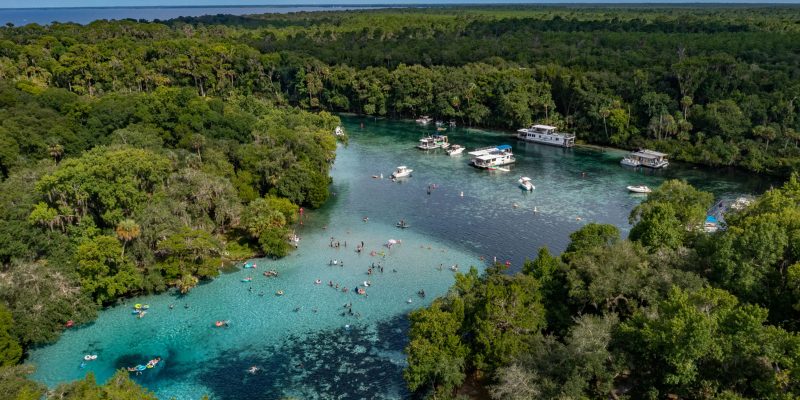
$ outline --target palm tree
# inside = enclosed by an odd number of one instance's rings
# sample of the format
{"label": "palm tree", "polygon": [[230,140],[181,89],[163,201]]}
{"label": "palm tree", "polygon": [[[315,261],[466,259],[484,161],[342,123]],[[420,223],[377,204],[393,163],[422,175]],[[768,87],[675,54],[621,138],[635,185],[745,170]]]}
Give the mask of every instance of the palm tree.
{"label": "palm tree", "polygon": [[129,242],[140,236],[141,232],[141,228],[134,220],[130,219],[125,219],[118,224],[115,230],[118,238],[123,241],[122,253],[121,256],[124,256],[125,248],[128,242]]}
{"label": "palm tree", "polygon": [[57,143],[53,144],[51,144],[48,148],[48,152],[49,154],[55,161],[58,164],[60,160],[63,155],[64,150],[63,146]]}

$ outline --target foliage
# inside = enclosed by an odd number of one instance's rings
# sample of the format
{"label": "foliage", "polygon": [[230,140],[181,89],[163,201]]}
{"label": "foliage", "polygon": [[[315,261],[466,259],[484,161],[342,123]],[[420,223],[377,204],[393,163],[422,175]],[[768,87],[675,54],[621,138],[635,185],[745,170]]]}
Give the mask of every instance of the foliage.
{"label": "foliage", "polygon": [[47,399],[106,400],[158,400],[154,395],[131,380],[127,371],[119,370],[104,385],[97,385],[93,374],[89,372],[84,379],[58,386],[53,392],[48,395]]}
{"label": "foliage", "polygon": [[[712,197],[680,181],[667,181],[631,213],[634,226],[628,239],[620,239],[617,227],[592,223],[573,233],[566,251],[557,257],[542,248],[535,260],[525,262],[522,275],[499,275],[500,266],[491,266],[482,277],[475,270],[459,277],[448,295],[433,302],[437,312],[448,311],[442,306],[458,305],[459,341],[449,347],[467,346],[466,367],[458,373],[475,374],[496,399],[633,398],[794,398],[799,394],[797,364],[800,360],[800,337],[797,332],[799,266],[796,249],[800,198],[800,183],[795,175],[782,188],[770,190],[749,207],[726,214],[727,230],[709,234],[693,229],[702,219]],[[410,357],[406,376],[410,388],[425,393],[449,393],[450,385],[439,384],[439,392],[429,392],[420,382],[432,385],[435,361],[446,355],[428,348],[425,359]],[[410,354],[432,332],[415,329],[424,322],[412,317]],[[535,300],[524,312],[514,314],[509,294]],[[519,329],[519,321],[537,321],[538,330]],[[486,319],[487,310],[504,310],[500,319]],[[516,290],[495,295],[499,281]],[[517,326],[509,332],[501,330],[503,326]],[[426,316],[430,309],[414,313]],[[673,236],[658,233],[671,230]]]}
{"label": "foliage", "polygon": [[22,349],[15,338],[10,333],[14,323],[11,313],[0,303],[0,368],[15,365],[22,355]]}

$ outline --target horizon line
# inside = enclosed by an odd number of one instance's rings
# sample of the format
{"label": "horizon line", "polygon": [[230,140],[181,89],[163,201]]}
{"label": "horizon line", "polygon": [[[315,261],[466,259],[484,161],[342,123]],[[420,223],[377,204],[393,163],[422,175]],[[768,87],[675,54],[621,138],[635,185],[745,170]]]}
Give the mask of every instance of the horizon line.
{"label": "horizon line", "polygon": [[535,2],[460,2],[454,3],[434,0],[429,2],[393,3],[376,2],[372,3],[341,3],[337,4],[323,3],[279,4],[259,4],[247,5],[239,4],[231,5],[221,4],[199,5],[156,5],[82,6],[57,6],[35,7],[6,7],[0,6],[0,10],[35,10],[58,9],[137,9],[170,8],[242,8],[265,7],[317,7],[324,8],[347,7],[373,7],[377,6],[399,8],[410,6],[501,6],[506,5],[510,6],[531,5],[535,6],[562,5],[576,5],[595,6],[599,5],[650,6],[700,5],[705,6],[712,5],[723,6],[727,5],[738,6],[783,6],[800,5],[800,0],[759,2],[758,0],[750,0],[746,2],[725,1],[721,2],[713,1],[684,0],[649,2],[642,0],[636,2],[612,1],[597,1],[593,2],[565,0],[561,1]]}

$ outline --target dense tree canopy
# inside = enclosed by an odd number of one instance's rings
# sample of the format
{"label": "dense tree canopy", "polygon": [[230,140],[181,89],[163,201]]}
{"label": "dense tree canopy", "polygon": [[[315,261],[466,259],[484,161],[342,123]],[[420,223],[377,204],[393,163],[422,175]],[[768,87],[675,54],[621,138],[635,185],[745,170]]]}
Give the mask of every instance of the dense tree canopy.
{"label": "dense tree canopy", "polygon": [[[508,288],[516,287],[514,299],[533,299],[522,314],[509,313],[519,302],[505,296],[490,296],[488,290],[497,279],[497,267],[491,267],[483,277],[474,272],[458,276],[451,292],[428,309],[412,313],[406,377],[411,390],[438,398],[451,396],[470,374],[488,386],[494,399],[620,398],[787,399],[800,395],[797,376],[800,359],[800,336],[797,332],[798,292],[797,226],[800,185],[795,175],[782,188],[769,191],[748,208],[728,211],[726,229],[711,234],[699,229],[712,196],[679,181],[667,181],[632,212],[633,227],[629,239],[621,239],[617,227],[589,223],[572,235],[567,251],[557,258],[544,249],[523,267],[523,274],[502,277]],[[418,352],[430,337],[448,337],[461,339],[427,348],[422,358]],[[504,317],[493,321],[490,329],[485,322],[485,310],[503,310]],[[495,340],[488,346],[481,335],[487,327]],[[454,322],[426,323],[445,314]],[[537,321],[527,329],[513,321]],[[452,371],[444,380],[440,371]],[[516,326],[510,331],[501,330],[505,326]]]}

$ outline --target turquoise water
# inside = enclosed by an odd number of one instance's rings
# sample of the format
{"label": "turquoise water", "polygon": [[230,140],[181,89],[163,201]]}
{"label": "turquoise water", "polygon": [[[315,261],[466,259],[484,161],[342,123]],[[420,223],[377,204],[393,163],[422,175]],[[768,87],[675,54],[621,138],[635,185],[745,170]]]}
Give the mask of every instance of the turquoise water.
{"label": "turquoise water", "polygon": [[[159,355],[164,362],[134,378],[163,398],[196,399],[206,393],[217,399],[257,398],[394,399],[408,396],[402,380],[407,312],[430,302],[435,296],[443,294],[454,280],[447,266],[458,264],[463,271],[470,265],[483,266],[483,259],[510,260],[514,271],[542,245],[558,253],[566,246],[569,233],[589,222],[613,223],[628,231],[627,214],[643,197],[628,194],[625,185],[643,183],[654,187],[666,178],[682,177],[722,198],[763,191],[764,180],[736,174],[722,174],[675,165],[658,172],[623,169],[618,163],[622,153],[580,149],[563,149],[519,142],[504,134],[465,129],[448,130],[451,141],[471,148],[500,143],[512,144],[518,160],[510,172],[487,172],[467,166],[469,156],[449,157],[441,151],[422,152],[413,148],[420,136],[433,130],[413,123],[344,117],[350,145],[340,148],[332,171],[334,196],[323,209],[310,213],[298,233],[302,238],[298,251],[281,260],[255,260],[258,269],[237,269],[198,287],[185,296],[166,294],[129,299],[127,304],[105,310],[93,324],[66,332],[56,344],[32,351],[29,362],[38,366],[34,378],[51,386],[83,377],[89,370],[104,381],[118,368],[142,364]],[[372,177],[382,174],[386,179],[397,165],[406,165],[415,170],[412,177],[396,182]],[[351,289],[371,280],[366,297],[328,287],[329,281]],[[516,186],[521,175],[532,177],[537,190],[527,194]],[[130,313],[133,303],[150,304],[150,312],[140,320]],[[370,264],[380,262],[385,271],[366,275]],[[402,217],[412,226],[403,231],[393,226]],[[84,354],[97,354],[99,359],[80,366]],[[213,328],[216,320],[231,320],[229,328]],[[276,279],[261,275],[268,268],[280,272]],[[353,250],[363,240],[367,250],[359,255]],[[391,238],[402,242],[389,249],[383,245]],[[344,266],[328,266],[331,259],[344,260]],[[253,365],[262,369],[254,375],[246,371]],[[415,294],[422,288],[428,294],[424,299]],[[330,248],[331,236],[341,247]],[[353,316],[343,306],[352,303]],[[431,184],[438,186],[427,194]]]}

